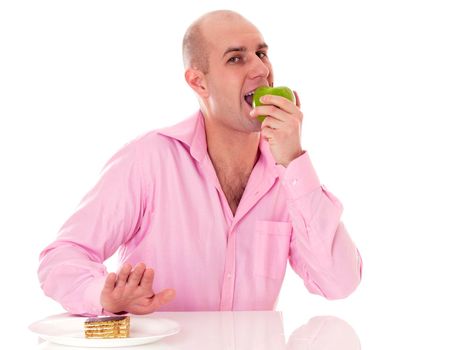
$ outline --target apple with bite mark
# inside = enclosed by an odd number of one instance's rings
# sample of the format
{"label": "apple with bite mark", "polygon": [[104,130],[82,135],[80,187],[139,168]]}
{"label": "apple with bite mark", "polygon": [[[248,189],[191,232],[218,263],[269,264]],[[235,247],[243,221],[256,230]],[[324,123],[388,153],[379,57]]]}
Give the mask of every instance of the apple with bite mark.
{"label": "apple with bite mark", "polygon": [[[261,97],[265,95],[275,95],[284,97],[293,102],[296,103],[295,95],[291,89],[285,86],[273,87],[262,86],[257,88],[254,92],[253,97],[253,102],[252,104],[253,108],[263,105],[260,100]],[[256,118],[262,123],[267,116],[261,115]]]}

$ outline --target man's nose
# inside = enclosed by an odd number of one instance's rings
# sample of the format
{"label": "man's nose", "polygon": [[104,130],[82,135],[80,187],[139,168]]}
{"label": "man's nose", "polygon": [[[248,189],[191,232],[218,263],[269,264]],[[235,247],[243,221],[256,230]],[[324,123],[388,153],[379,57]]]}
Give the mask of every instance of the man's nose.
{"label": "man's nose", "polygon": [[259,77],[263,77],[266,78],[268,77],[270,73],[270,69],[258,56],[254,55],[253,54],[254,57],[252,59],[251,66],[248,74],[251,79]]}

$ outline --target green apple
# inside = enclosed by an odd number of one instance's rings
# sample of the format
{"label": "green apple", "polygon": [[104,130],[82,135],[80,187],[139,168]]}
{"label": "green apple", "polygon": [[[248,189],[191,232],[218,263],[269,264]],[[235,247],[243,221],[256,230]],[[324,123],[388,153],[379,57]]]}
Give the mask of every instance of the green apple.
{"label": "green apple", "polygon": [[[284,97],[291,101],[295,103],[295,96],[292,90],[286,86],[272,87],[263,86],[257,88],[254,92],[253,98],[253,102],[252,104],[253,108],[263,105],[260,100],[261,97],[265,95],[275,95]],[[266,117],[265,115],[261,115],[256,118],[262,123]]]}

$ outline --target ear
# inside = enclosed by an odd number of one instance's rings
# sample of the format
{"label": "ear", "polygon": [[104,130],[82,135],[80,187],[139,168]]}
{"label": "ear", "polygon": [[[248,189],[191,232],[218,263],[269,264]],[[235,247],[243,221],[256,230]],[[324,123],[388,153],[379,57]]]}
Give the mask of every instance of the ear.
{"label": "ear", "polygon": [[200,97],[205,97],[205,99],[208,95],[208,90],[206,86],[205,77],[204,73],[197,69],[193,68],[188,68],[185,72],[185,79],[188,84]]}

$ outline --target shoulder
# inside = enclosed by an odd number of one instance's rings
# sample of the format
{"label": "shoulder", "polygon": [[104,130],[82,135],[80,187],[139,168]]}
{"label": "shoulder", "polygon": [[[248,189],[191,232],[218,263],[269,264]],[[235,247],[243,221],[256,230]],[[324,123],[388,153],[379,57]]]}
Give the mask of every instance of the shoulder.
{"label": "shoulder", "polygon": [[145,155],[149,155],[160,151],[165,152],[170,150],[175,151],[184,150],[190,148],[194,140],[199,133],[198,131],[199,127],[204,129],[202,116],[200,112],[197,112],[186,119],[182,120],[176,124],[169,127],[152,130],[137,137],[128,144],[129,147],[133,147],[139,153]]}
{"label": "shoulder", "polygon": [[173,151],[179,147],[179,142],[174,138],[165,135],[161,133],[160,129],[156,129],[145,133],[138,136],[129,142],[124,146],[126,148],[138,158],[146,159],[148,157],[152,157],[158,154],[162,154],[171,151]]}
{"label": "shoulder", "polygon": [[191,155],[189,151],[192,141],[195,137],[195,132],[199,126],[198,122],[202,120],[198,112],[192,116],[170,127],[157,129],[152,130],[139,135],[122,146],[114,156],[120,160],[123,159],[135,166],[147,169],[147,165],[149,168],[154,164],[159,165],[161,160],[165,164],[170,160],[177,162],[189,159]]}

